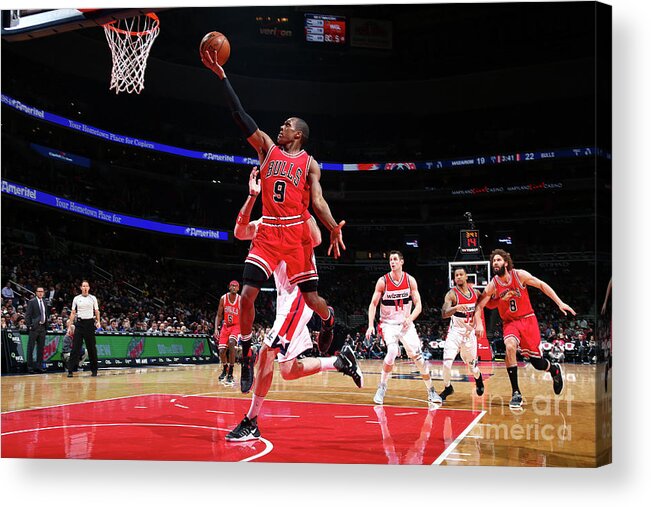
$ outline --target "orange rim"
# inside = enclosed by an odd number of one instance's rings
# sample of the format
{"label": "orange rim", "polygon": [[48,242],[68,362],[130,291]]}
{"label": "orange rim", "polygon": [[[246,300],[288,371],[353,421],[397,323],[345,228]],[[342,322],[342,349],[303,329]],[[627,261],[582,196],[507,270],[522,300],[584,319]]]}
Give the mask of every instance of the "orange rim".
{"label": "orange rim", "polygon": [[156,23],[148,30],[137,32],[124,30],[113,25],[117,24],[117,20],[111,21],[103,25],[105,27],[117,33],[124,35],[129,35],[135,37],[140,37],[146,35],[150,33],[159,26],[159,19],[155,13],[152,12],[144,14],[151,19]]}

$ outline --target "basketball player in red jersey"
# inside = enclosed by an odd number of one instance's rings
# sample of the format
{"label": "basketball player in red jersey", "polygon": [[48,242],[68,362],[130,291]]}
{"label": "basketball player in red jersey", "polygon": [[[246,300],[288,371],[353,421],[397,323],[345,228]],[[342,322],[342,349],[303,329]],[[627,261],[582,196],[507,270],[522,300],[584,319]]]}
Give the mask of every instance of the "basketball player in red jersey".
{"label": "basketball player in red jersey", "polygon": [[[252,389],[253,393],[249,410],[238,425],[226,435],[225,440],[239,442],[261,438],[258,426],[258,417],[273,380],[276,359],[283,380],[294,380],[327,371],[338,371],[352,378],[358,388],[363,388],[363,375],[357,363],[353,350],[346,344],[339,355],[327,357],[307,357],[299,359],[299,355],[313,347],[311,336],[307,324],[312,319],[313,311],[305,305],[303,296],[297,286],[290,283],[287,275],[286,262],[281,260],[274,271],[274,279],[277,291],[276,298],[276,319],[271,329],[264,339],[255,366],[255,381]],[[253,168],[249,180],[249,196],[241,209],[238,222],[235,226],[234,235],[238,240],[253,240],[258,233],[262,218],[250,223],[249,218],[257,196],[260,192],[260,183],[256,180],[258,168]],[[315,219],[310,216],[307,221],[310,228],[312,242],[315,247],[321,242],[321,233]]]}
{"label": "basketball player in red jersey", "polygon": [[475,379],[477,396],[483,395],[484,387],[482,376],[477,364],[477,342],[474,323],[475,309],[480,292],[467,284],[467,274],[465,268],[457,267],[454,271],[455,286],[446,294],[442,311],[442,319],[451,318],[443,354],[443,373],[445,389],[439,394],[444,401],[454,392],[451,382],[452,363],[459,352],[462,359],[469,367]]}
{"label": "basketball player in red jersey", "polygon": [[518,384],[516,351],[520,350],[523,355],[530,358],[530,362],[537,370],[549,371],[552,377],[554,393],[559,396],[563,388],[563,379],[560,365],[542,358],[541,347],[540,329],[530,301],[527,286],[536,287],[556,303],[562,313],[576,315],[575,311],[561,299],[549,285],[526,271],[514,268],[510,254],[501,249],[496,249],[491,254],[490,260],[494,276],[479,299],[475,312],[476,334],[481,337],[485,331],[481,317],[484,308],[491,298],[497,302],[497,307],[503,322],[503,332],[506,349],[506,364],[512,388],[511,408],[521,408],[522,398]]}
{"label": "basketball player in red jersey", "polygon": [[327,203],[323,197],[320,182],[321,170],[319,164],[302,149],[309,137],[309,127],[304,120],[294,117],[289,118],[281,125],[275,144],[269,135],[259,129],[255,122],[244,110],[223,69],[217,62],[216,52],[207,50],[201,55],[203,63],[213,71],[222,81],[225,98],[231,110],[234,120],[258,155],[260,162],[260,173],[262,192],[263,219],[245,262],[241,300],[240,326],[242,335],[242,358],[241,391],[246,394],[251,389],[254,373],[253,366],[255,359],[250,352],[251,331],[255,315],[254,303],[262,285],[271,275],[280,261],[285,261],[290,283],[298,285],[307,305],[322,318],[322,328],[318,340],[319,350],[326,352],[332,341],[334,322],[334,311],[317,292],[318,280],[307,214],[310,200],[315,214],[330,232],[330,245],[328,255],[332,252],[335,258],[340,257],[340,247],[345,249],[341,231],[346,221],[335,222]]}
{"label": "basketball player in red jersey", "polygon": [[[239,282],[234,280],[229,283],[229,292],[221,297],[215,321],[215,339],[218,339],[218,349],[221,361],[223,365],[223,371],[219,377],[219,381],[224,381],[228,385],[234,385],[233,375],[233,371],[235,360],[235,347],[240,336],[239,317],[240,307]],[[218,336],[217,331],[222,322],[224,322]]]}

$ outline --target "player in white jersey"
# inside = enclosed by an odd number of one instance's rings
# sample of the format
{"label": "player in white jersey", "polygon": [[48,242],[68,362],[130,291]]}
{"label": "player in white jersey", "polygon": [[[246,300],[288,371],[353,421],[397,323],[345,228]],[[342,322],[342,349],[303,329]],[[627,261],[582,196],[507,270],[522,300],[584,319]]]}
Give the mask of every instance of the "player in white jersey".
{"label": "player in white jersey", "polygon": [[378,279],[368,311],[368,327],[366,333],[368,339],[375,331],[374,322],[378,303],[381,304],[379,325],[381,329],[383,339],[387,347],[387,353],[384,359],[380,382],[374,398],[375,404],[383,404],[387,386],[396,358],[399,354],[399,341],[403,344],[409,358],[415,363],[421,374],[428,391],[428,402],[433,403],[443,402],[432,385],[428,365],[423,359],[420,340],[413,322],[421,313],[422,307],[416,279],[403,271],[404,258],[401,252],[394,250],[389,255],[390,272]]}
{"label": "player in white jersey", "polygon": [[[271,331],[265,338],[256,362],[251,405],[248,412],[239,425],[225,437],[230,441],[244,441],[260,438],[260,432],[257,425],[257,417],[273,380],[274,360],[278,359],[281,376],[286,380],[292,380],[312,375],[324,371],[335,370],[352,377],[355,383],[359,388],[363,387],[363,375],[356,361],[353,350],[348,346],[344,346],[339,355],[321,358],[312,357],[297,359],[300,354],[313,348],[312,340],[307,325],[313,314],[313,310],[308,307],[298,285],[291,285],[287,274],[285,261],[281,261],[273,272],[277,293],[276,318]],[[261,187],[257,179],[257,167],[254,167],[250,175],[249,184],[249,195],[239,214],[234,232],[236,239],[249,240],[254,238],[261,219],[253,222],[249,222],[250,214]],[[310,216],[308,221],[314,248],[321,243],[321,234],[314,218]]]}
{"label": "player in white jersey", "polygon": [[445,387],[440,396],[444,400],[454,392],[451,382],[452,363],[459,352],[462,359],[470,369],[475,379],[477,396],[483,395],[484,387],[482,376],[477,364],[477,341],[474,326],[474,319],[475,307],[480,293],[467,283],[467,273],[464,267],[457,267],[454,271],[455,286],[446,294],[442,311],[442,319],[451,318],[443,354],[443,374]]}

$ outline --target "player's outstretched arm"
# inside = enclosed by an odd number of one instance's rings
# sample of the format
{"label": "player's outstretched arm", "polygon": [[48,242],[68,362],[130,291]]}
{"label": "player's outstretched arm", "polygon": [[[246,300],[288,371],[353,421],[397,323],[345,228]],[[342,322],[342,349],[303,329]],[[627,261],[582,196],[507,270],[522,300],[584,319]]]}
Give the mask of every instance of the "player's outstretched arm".
{"label": "player's outstretched arm", "polygon": [[248,196],[239,213],[236,222],[234,233],[235,237],[240,240],[250,240],[254,237],[256,230],[256,224],[250,222],[250,216],[257,197],[260,192],[260,183],[258,179],[259,172],[257,167],[254,166],[250,174],[248,188]]}
{"label": "player's outstretched arm", "polygon": [[379,303],[385,288],[384,280],[383,276],[377,280],[375,290],[373,294],[371,302],[368,309],[368,325],[365,337],[368,338],[373,334],[375,334],[375,328],[374,324],[377,306]]}
{"label": "player's outstretched arm", "polygon": [[328,251],[328,256],[332,251],[335,258],[341,257],[341,249],[346,250],[343,240],[342,229],[345,224],[345,219],[338,223],[333,217],[328,204],[323,196],[322,188],[320,184],[321,169],[318,163],[312,158],[308,172],[307,179],[310,186],[312,207],[315,213],[319,219],[330,232],[330,245]]}
{"label": "player's outstretched arm", "polygon": [[254,120],[245,111],[237,95],[233,89],[228,79],[222,66],[217,63],[216,51],[205,50],[201,55],[203,64],[212,70],[221,80],[223,85],[224,96],[233,116],[233,119],[245,136],[250,145],[255,149],[262,162],[267,152],[274,144],[270,137],[264,132],[260,130]]}
{"label": "player's outstretched arm", "polygon": [[576,315],[576,313],[570,306],[563,302],[553,289],[545,282],[535,277],[526,271],[524,270],[518,270],[518,274],[522,283],[528,286],[536,287],[556,303],[562,313],[566,316],[569,311],[572,315]]}

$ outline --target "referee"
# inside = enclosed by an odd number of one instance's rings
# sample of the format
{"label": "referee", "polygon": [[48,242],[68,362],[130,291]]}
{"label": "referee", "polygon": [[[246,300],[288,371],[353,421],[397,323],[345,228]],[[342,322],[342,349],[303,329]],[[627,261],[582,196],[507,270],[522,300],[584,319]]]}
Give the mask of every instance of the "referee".
{"label": "referee", "polygon": [[73,371],[77,369],[79,358],[81,352],[82,342],[85,342],[86,348],[89,354],[92,376],[97,376],[98,365],[95,332],[95,327],[100,328],[100,314],[97,300],[95,296],[89,294],[90,286],[88,280],[83,280],[80,288],[82,293],[73,299],[72,309],[68,323],[68,327],[73,324],[76,324],[74,332],[73,343],[68,365],[68,377],[73,377]]}

